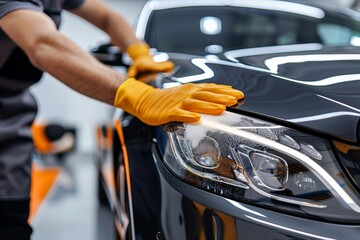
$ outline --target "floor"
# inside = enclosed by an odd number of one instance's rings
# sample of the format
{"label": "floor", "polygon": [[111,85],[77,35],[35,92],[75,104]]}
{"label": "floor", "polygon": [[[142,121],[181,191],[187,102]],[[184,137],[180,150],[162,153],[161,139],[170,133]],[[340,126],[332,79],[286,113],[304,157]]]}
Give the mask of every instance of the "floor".
{"label": "floor", "polygon": [[[32,219],[32,224],[34,228],[33,239],[40,240],[61,240],[65,239],[69,240],[82,239],[92,240],[99,239],[97,236],[98,222],[98,210],[99,208],[97,198],[97,177],[94,156],[91,154],[83,154],[75,152],[61,159],[57,159],[53,157],[46,157],[36,161],[38,168],[44,171],[48,171],[55,168],[59,168],[59,173],[54,182],[47,195]],[[104,239],[112,239],[104,237]]]}

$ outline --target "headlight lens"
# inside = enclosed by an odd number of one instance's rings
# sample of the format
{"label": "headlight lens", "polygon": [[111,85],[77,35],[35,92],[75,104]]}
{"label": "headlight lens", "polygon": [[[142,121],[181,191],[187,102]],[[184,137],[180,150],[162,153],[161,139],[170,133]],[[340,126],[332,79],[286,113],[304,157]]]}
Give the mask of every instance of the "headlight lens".
{"label": "headlight lens", "polygon": [[204,115],[200,123],[195,124],[167,125],[168,142],[164,157],[165,165],[179,178],[195,186],[222,196],[265,207],[308,216],[323,218],[330,221],[352,222],[359,221],[360,217],[359,199],[357,193],[342,172],[331,149],[330,144],[325,139],[307,134],[285,127],[242,115],[227,112],[220,116],[212,116]]}

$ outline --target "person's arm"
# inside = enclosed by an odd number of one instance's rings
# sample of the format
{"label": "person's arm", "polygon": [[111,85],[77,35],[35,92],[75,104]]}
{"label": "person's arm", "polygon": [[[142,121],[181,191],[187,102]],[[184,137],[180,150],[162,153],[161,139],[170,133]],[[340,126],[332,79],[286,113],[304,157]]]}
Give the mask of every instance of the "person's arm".
{"label": "person's arm", "polygon": [[9,13],[0,19],[0,26],[7,35],[20,47],[25,51],[34,66],[49,73],[73,89],[83,94],[106,103],[113,104],[115,94],[118,87],[127,77],[116,72],[101,64],[90,55],[81,49],[78,45],[62,34],[58,32],[52,20],[46,15],[40,12],[26,9],[21,9]]}
{"label": "person's arm", "polygon": [[128,79],[124,76],[103,65],[62,34],[57,31],[51,19],[41,12],[25,9],[19,9],[11,12],[0,18],[0,28],[20,47],[24,50],[33,64],[40,69],[49,73],[73,89],[90,97],[121,108],[137,117],[144,122],[151,125],[160,125],[172,121],[180,121],[191,122],[198,121],[201,116],[197,113],[218,114],[223,112],[227,106],[231,106],[237,103],[237,100],[243,98],[243,93],[228,86],[212,84],[188,84],[169,89],[156,89],[144,83],[133,78]]}
{"label": "person's arm", "polygon": [[168,61],[162,62],[154,62],[149,50],[148,44],[136,37],[132,29],[124,17],[109,7],[101,0],[85,0],[84,3],[77,8],[70,11],[83,18],[101,29],[109,35],[113,44],[117,46],[125,52],[132,58],[133,62],[128,71],[128,77],[136,77],[141,72],[164,72],[171,71],[174,67],[173,63]]}

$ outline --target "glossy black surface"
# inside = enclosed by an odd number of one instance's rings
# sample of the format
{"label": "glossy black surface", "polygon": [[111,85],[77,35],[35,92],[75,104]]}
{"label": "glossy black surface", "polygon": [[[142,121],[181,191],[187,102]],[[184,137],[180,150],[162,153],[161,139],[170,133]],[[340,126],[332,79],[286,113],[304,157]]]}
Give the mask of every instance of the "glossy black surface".
{"label": "glossy black surface", "polygon": [[334,146],[340,159],[340,161],[343,165],[348,174],[350,179],[351,179],[354,186],[356,186],[357,190],[360,191],[360,161],[359,163],[360,155],[360,147],[352,146],[348,145],[338,142],[334,141]]}
{"label": "glossy black surface", "polygon": [[[285,11],[271,11],[279,1],[227,1],[210,1],[215,7],[193,7],[192,5],[209,5],[209,1],[198,0],[189,4],[179,1],[168,0],[146,5],[138,21],[137,34],[160,51],[191,53],[191,55],[169,53],[170,59],[177,65],[172,75],[162,74],[151,84],[160,88],[178,84],[193,82],[211,82],[230,85],[245,92],[245,100],[228,110],[276,123],[308,133],[350,146],[359,143],[360,90],[359,79],[360,50],[355,47],[331,47],[323,48],[324,45],[350,45],[359,35],[359,13],[338,9],[326,8],[314,9],[316,13],[324,13],[323,16],[306,16],[315,13],[307,11],[301,13],[301,7],[285,8]],[[125,115],[119,118],[122,122],[130,163],[130,178],[132,183],[136,234],[144,239],[154,239],[155,234],[162,239],[352,239],[360,234],[359,223],[347,224],[340,218],[341,224],[327,223],[312,216],[297,215],[290,206],[286,212],[279,209],[254,207],[254,203],[232,200],[210,189],[205,191],[178,178],[164,165],[162,153],[167,142],[167,134],[160,128],[155,128],[156,136],[152,135],[154,128],[144,125],[131,116]],[[223,26],[228,26],[230,15],[236,20],[242,17],[244,21],[239,21],[234,26],[242,24],[243,28],[236,32],[222,31],[233,35],[230,37],[222,35],[204,35],[198,30],[201,17],[214,16],[222,20]],[[346,176],[359,191],[358,154],[339,153]],[[115,139],[113,149],[106,149],[112,152],[115,176],[124,167],[123,150]],[[119,53],[115,52],[116,57],[110,57],[108,45],[99,57],[104,62],[110,65],[117,65]],[[124,204],[117,198],[115,204],[125,209],[130,218],[128,203]],[[248,7],[229,10],[232,4],[247,5]],[[245,48],[266,46],[282,44],[281,48]],[[116,191],[126,194],[116,178]],[[315,59],[320,55],[333,59],[322,62]],[[333,31],[321,32],[323,28],[339,30],[336,35]],[[215,52],[208,49],[209,45],[219,45]],[[201,10],[208,10],[191,17],[191,13]],[[203,55],[210,54],[206,59],[193,54]],[[128,229],[127,239],[131,239],[131,233]],[[298,43],[305,45],[283,46]],[[222,6],[220,11],[216,11],[217,6]],[[307,61],[294,60],[303,58]],[[161,218],[161,229],[158,223]],[[345,36],[344,31],[350,34]],[[120,218],[114,214],[115,219]]]}
{"label": "glossy black surface", "polygon": [[[189,79],[185,77],[193,75],[193,82],[211,82],[231,85],[235,88],[241,90],[245,93],[245,99],[238,107],[232,107],[233,111],[243,111],[286,122],[292,126],[297,126],[335,138],[358,143],[358,125],[360,117],[360,60],[360,49],[356,47],[333,47],[310,51],[300,52],[259,55],[250,57],[238,57],[239,63],[231,63],[227,61],[194,59],[189,55],[187,61],[185,55],[172,55],[174,63],[181,67],[174,75],[173,81],[183,81]],[[269,70],[264,64],[266,60],[268,65],[271,60],[280,62],[277,71]],[[323,62],[318,59],[328,59]],[[205,76],[207,72],[209,77]]]}

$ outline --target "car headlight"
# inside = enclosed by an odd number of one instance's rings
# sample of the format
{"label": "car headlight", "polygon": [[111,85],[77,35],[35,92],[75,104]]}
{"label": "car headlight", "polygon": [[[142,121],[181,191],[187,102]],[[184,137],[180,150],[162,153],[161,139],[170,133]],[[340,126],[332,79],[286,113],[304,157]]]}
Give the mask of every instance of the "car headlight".
{"label": "car headlight", "polygon": [[203,115],[200,122],[195,124],[189,124],[167,125],[168,143],[165,150],[164,159],[165,164],[176,176],[192,185],[222,196],[243,202],[290,213],[325,219],[329,221],[355,222],[360,220],[360,210],[358,194],[347,180],[340,167],[332,150],[330,143],[325,139],[282,126],[246,116],[229,112],[225,112],[222,116],[213,116]]}

